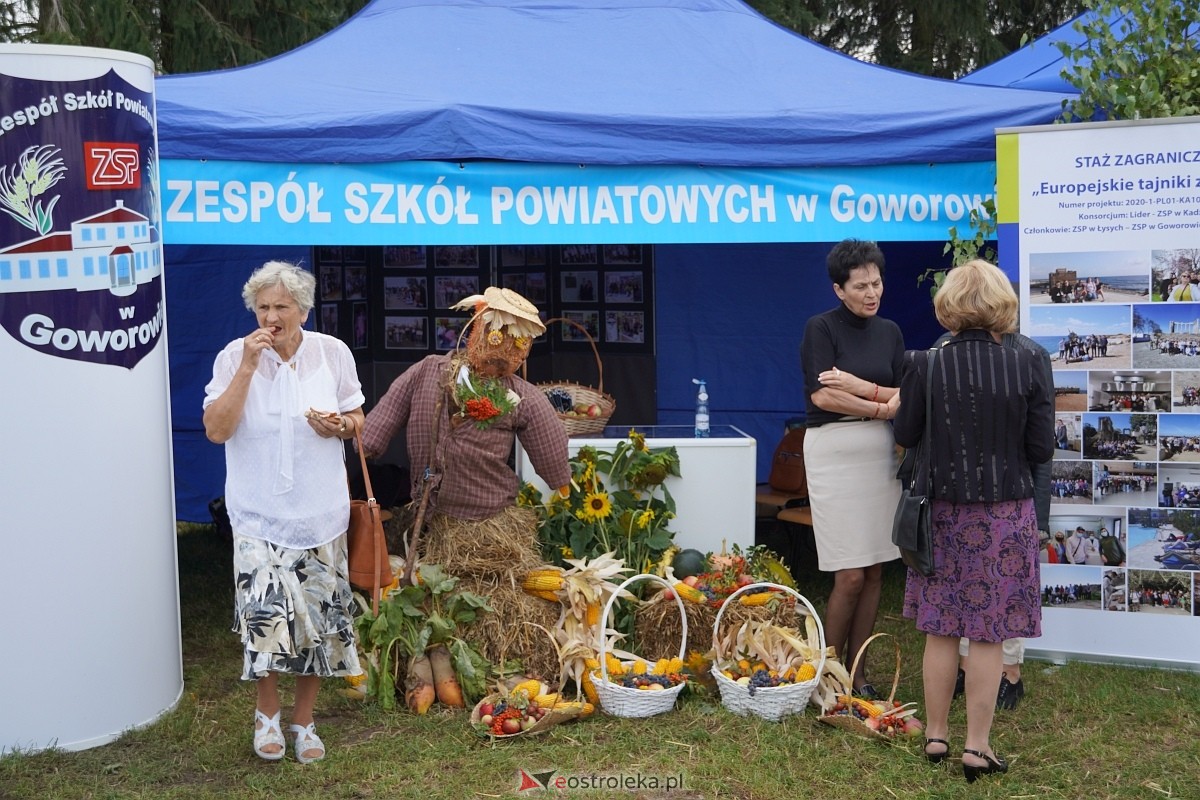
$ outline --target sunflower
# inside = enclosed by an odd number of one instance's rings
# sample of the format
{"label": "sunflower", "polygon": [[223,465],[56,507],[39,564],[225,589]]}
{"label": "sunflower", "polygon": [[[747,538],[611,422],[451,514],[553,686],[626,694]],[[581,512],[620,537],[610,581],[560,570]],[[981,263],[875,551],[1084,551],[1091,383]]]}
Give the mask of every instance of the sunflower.
{"label": "sunflower", "polygon": [[645,443],[645,436],[635,430],[631,429],[628,435],[635,451],[646,451],[647,447]]}
{"label": "sunflower", "polygon": [[583,511],[593,520],[598,520],[608,518],[612,511],[612,504],[606,492],[592,492],[586,496],[583,507]]}
{"label": "sunflower", "polygon": [[639,529],[644,529],[655,519],[655,512],[652,510],[646,510],[639,513],[636,520],[636,524]]}

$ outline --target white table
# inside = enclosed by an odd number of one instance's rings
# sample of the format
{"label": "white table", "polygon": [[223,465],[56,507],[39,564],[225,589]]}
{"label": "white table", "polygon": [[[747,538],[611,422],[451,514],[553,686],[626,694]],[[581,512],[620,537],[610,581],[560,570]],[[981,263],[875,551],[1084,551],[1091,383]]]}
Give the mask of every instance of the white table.
{"label": "white table", "polygon": [[[679,547],[720,552],[723,540],[727,547],[737,544],[744,549],[754,544],[756,472],[756,440],[733,426],[714,425],[708,438],[694,438],[692,426],[632,426],[646,437],[646,446],[651,449],[675,447],[679,455],[681,477],[669,477],[665,484],[676,503],[676,517],[668,527]],[[569,453],[573,458],[583,446],[590,445],[599,450],[612,450],[619,441],[627,437],[630,426],[609,426],[602,434],[586,437],[574,437],[569,440]],[[532,468],[519,442],[516,454],[516,473],[548,496],[550,490]]]}

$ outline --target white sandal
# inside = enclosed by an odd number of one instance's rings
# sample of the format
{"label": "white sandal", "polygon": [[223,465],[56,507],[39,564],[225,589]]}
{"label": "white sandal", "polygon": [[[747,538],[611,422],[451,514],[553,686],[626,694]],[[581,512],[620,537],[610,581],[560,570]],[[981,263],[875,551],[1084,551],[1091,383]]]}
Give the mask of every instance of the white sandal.
{"label": "white sandal", "polygon": [[[294,750],[297,761],[303,764],[311,763],[323,759],[326,753],[324,744],[315,731],[315,721],[305,726],[293,724],[289,726],[294,736]],[[319,755],[311,757],[305,755],[308,751],[319,750]]]}
{"label": "white sandal", "polygon": [[[253,744],[255,753],[261,758],[268,761],[276,761],[284,758],[286,746],[285,741],[280,725],[280,714],[279,710],[272,717],[268,717],[256,708],[255,713],[255,730]],[[263,749],[272,745],[277,745],[280,749],[274,752]]]}

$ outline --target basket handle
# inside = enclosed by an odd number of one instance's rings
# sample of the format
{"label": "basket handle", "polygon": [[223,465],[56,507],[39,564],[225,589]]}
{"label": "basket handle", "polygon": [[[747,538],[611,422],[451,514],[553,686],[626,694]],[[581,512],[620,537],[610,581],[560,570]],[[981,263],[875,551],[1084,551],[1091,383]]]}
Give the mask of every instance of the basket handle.
{"label": "basket handle", "polygon": [[[816,674],[818,678],[822,675],[826,659],[826,643],[823,625],[819,616],[810,601],[794,589],[784,585],[768,582],[760,582],[745,585],[732,592],[721,605],[718,609],[713,627],[713,644],[715,652],[717,644],[722,616],[725,609],[741,594],[770,589],[783,591],[790,594],[804,605],[816,623],[819,635],[820,647],[819,661],[815,664]],[[713,669],[716,670],[716,659],[714,658]]]}
{"label": "basket handle", "polygon": [[598,384],[597,389],[600,393],[604,393],[603,384],[603,365],[597,348],[594,340],[585,327],[570,319],[562,317],[546,319],[545,326],[555,322],[564,322],[578,329],[586,338],[593,352],[597,367],[598,373]]}
{"label": "basket handle", "polygon": [[643,573],[631,576],[621,583],[617,590],[611,593],[605,605],[599,626],[598,641],[598,650],[601,674],[603,681],[609,683],[607,664],[605,656],[606,646],[606,639],[605,632],[608,627],[608,620],[612,607],[620,593],[630,585],[640,580],[649,579],[662,584],[664,588],[672,590],[677,605],[681,614],[682,626],[681,640],[679,650],[679,658],[683,659],[685,655],[688,627],[686,610],[678,594],[673,592],[671,585],[663,578],[653,574]]}
{"label": "basket handle", "polygon": [[[895,668],[891,690],[886,700],[890,705],[894,700],[900,678],[901,662],[900,643],[893,638],[895,649]],[[870,644],[876,639],[883,637],[891,637],[890,633],[878,632],[869,637],[861,646],[856,654],[850,669],[851,679],[856,673],[860,662]]]}

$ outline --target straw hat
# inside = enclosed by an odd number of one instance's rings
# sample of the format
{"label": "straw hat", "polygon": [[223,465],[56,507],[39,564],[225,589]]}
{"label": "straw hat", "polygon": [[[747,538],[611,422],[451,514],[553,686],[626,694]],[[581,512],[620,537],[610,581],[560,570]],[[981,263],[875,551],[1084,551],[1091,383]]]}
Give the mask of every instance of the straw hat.
{"label": "straw hat", "polygon": [[524,297],[512,290],[493,286],[486,289],[482,295],[471,295],[450,307],[455,310],[475,310],[479,319],[485,323],[488,330],[501,330],[514,337],[536,338],[545,332],[545,326],[540,319],[538,309]]}

